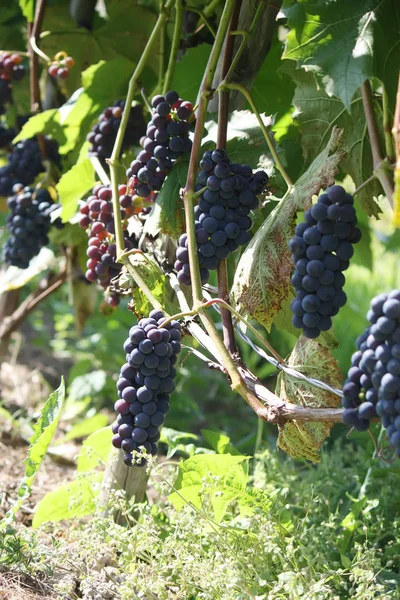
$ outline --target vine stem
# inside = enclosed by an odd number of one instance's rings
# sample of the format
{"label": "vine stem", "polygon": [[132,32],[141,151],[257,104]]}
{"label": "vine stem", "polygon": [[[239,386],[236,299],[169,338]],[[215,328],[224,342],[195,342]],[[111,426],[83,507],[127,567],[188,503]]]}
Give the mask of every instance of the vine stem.
{"label": "vine stem", "polygon": [[386,155],[389,161],[393,163],[395,159],[393,143],[393,139],[391,133],[391,120],[388,95],[385,88],[383,85],[382,94],[382,99],[383,121],[383,126],[385,141],[385,149]]}
{"label": "vine stem", "polygon": [[112,191],[112,198],[115,228],[115,232],[117,256],[118,259],[124,252],[124,243],[118,187],[117,170],[117,166],[122,147],[123,140],[129,118],[132,103],[137,86],[137,83],[155,43],[168,17],[170,11],[176,0],[168,0],[158,17],[158,18],[139,61],[130,80],[127,95],[121,120],[117,134],[111,157],[108,162],[109,162]]}
{"label": "vine stem", "polygon": [[[164,76],[165,62],[166,38],[166,23],[165,21],[160,31],[159,48],[159,64],[158,81],[157,88],[160,89],[162,85]],[[164,0],[160,0],[159,4],[160,12],[162,12],[163,8]],[[150,113],[151,115],[151,108]]]}
{"label": "vine stem", "polygon": [[372,153],[374,169],[389,202],[393,209],[393,194],[394,190],[393,183],[386,168],[382,168],[383,160],[380,145],[379,134],[373,102],[372,92],[369,80],[367,80],[361,87],[361,93],[363,105],[370,141]]}
{"label": "vine stem", "polygon": [[[218,117],[217,144],[217,148],[226,149],[227,136],[229,113],[229,102],[230,90],[221,90],[219,94]],[[234,36],[229,34],[237,28],[242,2],[242,0],[236,0],[228,28],[222,65],[222,78],[225,78],[232,60],[235,40]],[[224,344],[232,355],[237,353],[237,347],[234,332],[231,313],[221,306],[221,316]],[[229,280],[228,269],[226,260],[220,260],[217,269],[218,291],[218,296],[229,303]]]}
{"label": "vine stem", "polygon": [[179,50],[180,40],[183,22],[183,15],[182,0],[175,0],[175,21],[174,30],[171,49],[167,69],[165,76],[162,95],[164,95],[170,89],[175,69],[175,67]]}
{"label": "vine stem", "polygon": [[35,11],[34,20],[32,24],[28,23],[28,37],[29,41],[28,46],[28,50],[30,58],[30,90],[31,112],[35,114],[41,110],[41,99],[39,83],[39,68],[38,55],[35,50],[35,47],[37,50],[37,41],[40,35],[42,25],[46,6],[46,0],[38,0]]}
{"label": "vine stem", "polygon": [[231,380],[231,388],[242,396],[256,414],[261,417],[265,414],[265,408],[253,393],[246,387],[232,358],[219,335],[212,318],[202,306],[202,291],[199,266],[197,256],[197,247],[195,233],[193,199],[198,158],[207,112],[213,79],[234,6],[236,0],[226,0],[216,36],[210,55],[200,93],[200,97],[195,130],[186,184],[183,196],[185,209],[186,229],[188,240],[189,261],[192,283],[193,308],[199,309],[199,316],[211,340],[214,345]]}
{"label": "vine stem", "polygon": [[238,49],[231,63],[228,71],[224,77],[226,82],[230,82],[232,78],[237,65],[246,47],[248,39],[252,33],[256,25],[259,18],[262,14],[264,7],[262,2],[260,2],[255,13],[253,20],[248,30],[249,31],[231,31],[231,36],[236,35],[242,35],[242,39]]}
{"label": "vine stem", "polygon": [[288,188],[292,188],[293,184],[290,177],[283,166],[279,157],[275,149],[269,133],[256,107],[253,99],[248,89],[240,83],[229,83],[223,80],[218,89],[225,90],[223,89],[237,90],[243,94],[250,106],[258,121],[275,164],[287,184]]}

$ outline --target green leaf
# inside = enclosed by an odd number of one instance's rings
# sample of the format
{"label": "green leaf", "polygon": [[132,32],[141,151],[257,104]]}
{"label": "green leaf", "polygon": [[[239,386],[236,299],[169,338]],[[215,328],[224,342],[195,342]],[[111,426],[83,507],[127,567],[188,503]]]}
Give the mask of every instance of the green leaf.
{"label": "green leaf", "polygon": [[311,206],[312,195],[318,194],[320,190],[332,184],[338,169],[337,165],[343,157],[341,130],[334,129],[325,149],[320,153],[306,172],[296,183],[294,187],[270,214],[252,239],[240,258],[235,275],[231,294],[236,309],[248,314],[269,330],[276,314],[278,313],[291,291],[290,277],[293,267],[288,244],[294,232],[296,213]]}
{"label": "green leaf", "polygon": [[[296,60],[298,66],[315,73],[328,95],[339,97],[349,111],[356,90],[369,78],[378,77],[386,83],[398,69],[398,46],[400,35],[400,5],[394,0],[338,0],[334,2],[324,2],[320,0],[307,0],[293,4],[283,9],[290,28],[283,58]],[[393,89],[394,81],[389,83]]]}
{"label": "green leaf", "polygon": [[211,47],[207,44],[202,44],[196,47],[186,50],[185,55],[176,63],[171,89],[178,89],[181,97],[185,100],[195,103],[197,98],[200,83],[202,80],[209,56]]}
{"label": "green leaf", "polygon": [[252,86],[251,91],[253,99],[259,112],[263,112],[270,115],[275,115],[275,122],[282,117],[290,110],[294,91],[294,85],[290,78],[279,68],[283,65],[281,61],[282,55],[282,44],[278,37],[275,37],[272,44]]}
{"label": "green leaf", "polygon": [[104,414],[99,413],[91,417],[85,419],[73,426],[64,437],[57,441],[57,444],[61,444],[74,439],[86,437],[87,436],[94,432],[96,432],[106,426],[108,422],[108,417]]}
{"label": "green leaf", "polygon": [[202,429],[201,433],[206,442],[214,449],[217,454],[223,454],[240,455],[239,451],[233,446],[230,443],[230,438],[224,434],[217,432],[209,430]]}
{"label": "green leaf", "polygon": [[[307,165],[322,151],[335,126],[343,129],[343,145],[346,155],[340,165],[346,173],[350,175],[356,187],[360,185],[369,178],[373,169],[372,157],[361,98],[359,94],[352,100],[350,113],[346,112],[341,103],[336,98],[329,98],[327,94],[317,86],[314,74],[293,69],[293,63],[287,63],[284,70],[292,76],[297,85],[293,102],[295,109],[293,117],[300,126],[300,140]],[[378,180],[373,180],[357,194],[357,200],[368,215],[378,216],[380,209],[372,197],[381,194],[381,188]]]}
{"label": "green leaf", "polygon": [[[324,382],[335,388],[340,388],[342,383],[342,375],[337,362],[328,347],[322,345],[316,341],[300,336],[288,360],[288,364],[305,375]],[[333,425],[333,422],[305,422],[291,421],[279,427],[279,434],[277,442],[277,446],[286,452],[293,458],[304,458],[315,463],[320,462],[319,452]],[[340,403],[340,398],[334,394],[316,387],[305,381],[296,380],[282,372],[278,379],[276,394],[284,401],[309,407],[337,407]]]}
{"label": "green leaf", "polygon": [[105,427],[93,433],[85,440],[83,444],[77,460],[77,468],[78,472],[86,472],[95,469],[98,465],[106,463],[111,448],[112,432],[111,427]]}
{"label": "green leaf", "polygon": [[54,134],[55,130],[62,131],[60,124],[60,112],[56,109],[50,109],[36,115],[31,116],[27,122],[23,126],[18,135],[14,138],[13,142],[14,144],[22,140],[31,138],[38,134]]}
{"label": "green leaf", "polygon": [[34,0],[19,0],[19,5],[21,9],[23,16],[27,19],[28,23],[33,23],[34,18],[35,2]]}
{"label": "green leaf", "polygon": [[121,57],[119,60],[103,61],[91,66],[82,73],[82,81],[85,88],[62,123],[65,128],[66,142],[60,147],[60,152],[67,153],[83,143],[94,120],[106,106],[112,105],[116,97],[120,97],[126,95],[127,86],[134,67],[133,63]]}
{"label": "green leaf", "polygon": [[166,427],[162,427],[161,432],[160,443],[165,443],[168,447],[167,458],[174,456],[178,451],[191,456],[197,452],[198,448],[193,442],[188,442],[185,440],[193,440],[198,443],[198,436],[187,432],[178,431],[174,429]]}
{"label": "green leaf", "polygon": [[62,207],[61,217],[64,223],[69,221],[76,212],[78,205],[78,201],[96,184],[95,171],[89,158],[87,158],[76,164],[62,176],[56,187]]}
{"label": "green leaf", "polygon": [[202,508],[203,501],[202,496],[208,493],[214,512],[215,521],[220,522],[223,518],[230,503],[237,498],[245,488],[248,479],[247,470],[242,463],[250,458],[249,456],[232,456],[228,454],[205,454],[192,457],[180,463],[178,476],[174,486],[174,492],[169,496],[170,500],[179,511],[186,504],[190,504],[198,509]]}
{"label": "green leaf", "polygon": [[188,163],[185,161],[178,161],[168,175],[165,181],[144,227],[144,233],[155,237],[160,231],[177,239],[185,229],[185,220],[183,208],[183,202],[180,196],[180,190],[185,187],[188,169]]}
{"label": "green leaf", "polygon": [[30,496],[32,484],[38,471],[56,430],[60,417],[65,398],[65,385],[64,380],[62,377],[59,388],[52,393],[44,405],[38,421],[35,426],[33,435],[30,441],[27,457],[25,460],[25,475],[18,490],[18,501],[14,506],[12,512],[16,513],[24,501]]}
{"label": "green leaf", "polygon": [[103,478],[103,473],[97,473],[92,475],[83,477],[60,486],[55,490],[46,494],[38,504],[33,518],[32,527],[37,528],[42,524],[46,522],[60,522],[58,521],[74,518],[78,518],[95,513],[96,507],[96,500],[99,493],[99,484]]}

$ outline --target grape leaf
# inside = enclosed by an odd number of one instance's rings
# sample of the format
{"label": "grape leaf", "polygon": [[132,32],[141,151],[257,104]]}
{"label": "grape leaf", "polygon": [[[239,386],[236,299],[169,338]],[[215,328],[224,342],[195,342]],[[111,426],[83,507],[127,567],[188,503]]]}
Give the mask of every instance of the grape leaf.
{"label": "grape leaf", "polygon": [[58,267],[58,263],[53,251],[48,248],[42,247],[38,255],[31,260],[27,269],[23,269],[13,266],[9,266],[6,271],[1,274],[0,281],[0,294],[1,294],[9,290],[18,289],[25,286],[33,279],[48,269],[55,269]]}
{"label": "grape leaf", "polygon": [[66,141],[60,149],[63,154],[73,150],[83,142],[94,120],[104,108],[112,104],[116,98],[125,95],[129,79],[134,67],[133,63],[123,58],[118,60],[112,60],[107,62],[103,60],[96,64],[91,66],[82,73],[82,80],[84,89],[65,118],[62,122],[65,128]]}
{"label": "grape leaf", "polygon": [[43,407],[39,418],[35,426],[33,434],[25,461],[25,475],[20,484],[18,491],[18,499],[16,503],[6,516],[6,521],[12,518],[12,513],[16,513],[26,499],[30,496],[32,485],[41,464],[56,430],[60,417],[65,398],[65,386],[64,379],[61,378],[60,386],[49,397]]}
{"label": "grape leaf", "polygon": [[62,176],[56,187],[62,207],[61,217],[63,222],[67,222],[76,212],[78,205],[78,201],[94,186],[96,181],[94,168],[89,158],[87,158],[76,164]]}
{"label": "grape leaf", "polygon": [[290,29],[283,58],[296,60],[298,66],[315,73],[329,96],[335,96],[341,99],[348,111],[356,91],[368,78],[377,77],[383,81],[394,102],[395,84],[393,75],[398,69],[399,60],[400,16],[400,6],[396,0],[338,0],[334,2],[326,2],[322,0],[305,0],[283,8],[283,12],[287,18]]}
{"label": "grape leaf", "polygon": [[196,47],[186,50],[185,55],[176,63],[171,89],[178,89],[181,97],[185,100],[195,103],[199,89],[199,85],[203,77],[210,53],[210,46],[207,44],[202,44]]}
{"label": "grape leaf", "polygon": [[251,458],[247,456],[233,456],[229,454],[204,454],[191,457],[184,461],[180,462],[178,476],[174,486],[174,492],[168,497],[177,510],[181,510],[185,504],[191,504],[198,509],[202,509],[202,495],[205,493],[209,494],[216,521],[220,522],[223,518],[230,503],[240,496],[241,491],[245,489],[248,477],[246,465],[241,464]]}
{"label": "grape leaf", "polygon": [[50,109],[36,115],[31,116],[27,122],[23,126],[20,132],[13,140],[13,144],[24,139],[28,139],[39,133],[46,135],[50,134],[57,139],[60,145],[63,143],[64,136],[62,127],[60,125],[60,112],[56,109]]}
{"label": "grape leaf", "polygon": [[33,23],[34,17],[35,4],[34,0],[19,0],[19,5],[21,9],[22,13],[29,23]]}
{"label": "grape leaf", "polygon": [[185,229],[185,218],[183,208],[183,201],[180,195],[180,190],[185,187],[188,169],[188,163],[185,161],[178,161],[168,175],[165,181],[144,227],[144,233],[154,237],[161,231],[176,240]]}
{"label": "grape leaf", "polygon": [[82,517],[94,513],[96,508],[96,500],[100,490],[99,484],[103,477],[103,473],[96,473],[67,483],[48,493],[41,499],[36,508],[31,527],[36,528],[45,522],[58,522],[62,520]]}
{"label": "grape leaf", "polygon": [[274,318],[289,295],[291,290],[290,277],[293,268],[288,243],[294,231],[296,213],[310,207],[312,196],[333,183],[338,164],[344,155],[341,130],[334,128],[326,147],[315,159],[306,172],[299,178],[294,187],[270,214],[252,239],[240,258],[236,271],[232,288],[232,300],[237,310],[247,313],[269,330]]}
{"label": "grape leaf", "polygon": [[[314,340],[309,340],[302,335],[298,340],[288,360],[288,364],[305,375],[327,383],[336,388],[341,388],[342,376],[337,361],[332,355],[330,349]],[[304,458],[315,463],[320,461],[319,451],[324,441],[329,435],[333,422],[303,422],[294,420],[279,427],[279,433],[277,443],[278,447],[285,451],[293,458]],[[340,398],[334,394],[318,388],[304,381],[297,380],[282,372],[278,379],[276,392],[283,401],[310,407],[337,407],[340,403]]]}
{"label": "grape leaf", "polygon": [[86,472],[95,468],[100,464],[104,464],[106,461],[111,449],[112,432],[111,427],[105,427],[93,433],[85,440],[83,444],[77,460],[77,468],[78,472]]}
{"label": "grape leaf", "polygon": [[[300,127],[300,138],[307,165],[314,159],[325,145],[326,141],[331,134],[333,127],[337,126],[343,129],[343,138],[347,152],[341,166],[351,177],[357,187],[370,177],[373,167],[372,157],[361,99],[359,94],[352,100],[350,113],[346,112],[340,102],[335,98],[329,98],[327,94],[317,86],[314,74],[294,69],[293,64],[287,63],[283,69],[292,76],[297,85],[293,103],[295,110],[293,117]],[[368,215],[378,216],[380,209],[372,196],[377,196],[382,192],[378,180],[373,180],[357,194],[357,199]]]}

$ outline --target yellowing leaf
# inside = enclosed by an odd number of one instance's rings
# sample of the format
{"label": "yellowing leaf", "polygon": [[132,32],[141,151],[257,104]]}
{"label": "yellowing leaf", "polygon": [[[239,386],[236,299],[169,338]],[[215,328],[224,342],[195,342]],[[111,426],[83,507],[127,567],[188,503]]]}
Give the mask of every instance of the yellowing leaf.
{"label": "yellowing leaf", "polygon": [[333,183],[338,164],[344,155],[341,145],[341,130],[334,128],[330,139],[324,150],[318,155],[304,175],[300,177],[291,191],[274,209],[257,232],[242,255],[235,274],[232,290],[232,298],[236,309],[249,314],[269,330],[275,316],[290,293],[290,275],[293,268],[288,243],[294,231],[296,212],[306,210],[311,204],[312,196]]}
{"label": "yellowing leaf", "polygon": [[[294,458],[304,458],[315,463],[320,461],[319,451],[325,440],[329,435],[333,422],[304,422],[295,420],[280,426],[277,446]],[[298,340],[290,356],[288,364],[305,375],[325,382],[336,388],[341,387],[342,376],[336,360],[331,353],[330,349],[314,340],[310,340],[302,336]],[[283,373],[278,380],[278,394],[283,401],[310,407],[337,407],[340,403],[340,398],[334,394],[316,387],[304,381],[300,381]]]}

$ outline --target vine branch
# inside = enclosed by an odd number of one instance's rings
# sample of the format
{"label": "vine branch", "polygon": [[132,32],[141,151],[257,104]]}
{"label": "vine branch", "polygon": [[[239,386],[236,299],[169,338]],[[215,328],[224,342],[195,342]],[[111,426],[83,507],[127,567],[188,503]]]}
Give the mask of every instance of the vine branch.
{"label": "vine branch", "polygon": [[361,87],[361,93],[364,111],[369,135],[372,153],[374,169],[386,196],[391,206],[393,207],[393,194],[394,190],[393,186],[393,182],[387,170],[381,166],[384,164],[383,159],[380,145],[379,134],[373,102],[372,92],[370,82],[366,81]]}
{"label": "vine branch", "polygon": [[[229,98],[230,94],[229,90],[221,90],[219,96],[218,115],[217,148],[226,149],[227,136],[229,113]],[[224,79],[232,61],[235,39],[230,33],[237,28],[242,2],[242,0],[236,0],[228,28],[222,67],[222,77]],[[237,354],[237,347],[235,339],[231,313],[221,306],[221,317],[224,343],[231,354]],[[218,296],[229,303],[229,278],[226,258],[225,260],[220,260],[217,268],[218,290]]]}

